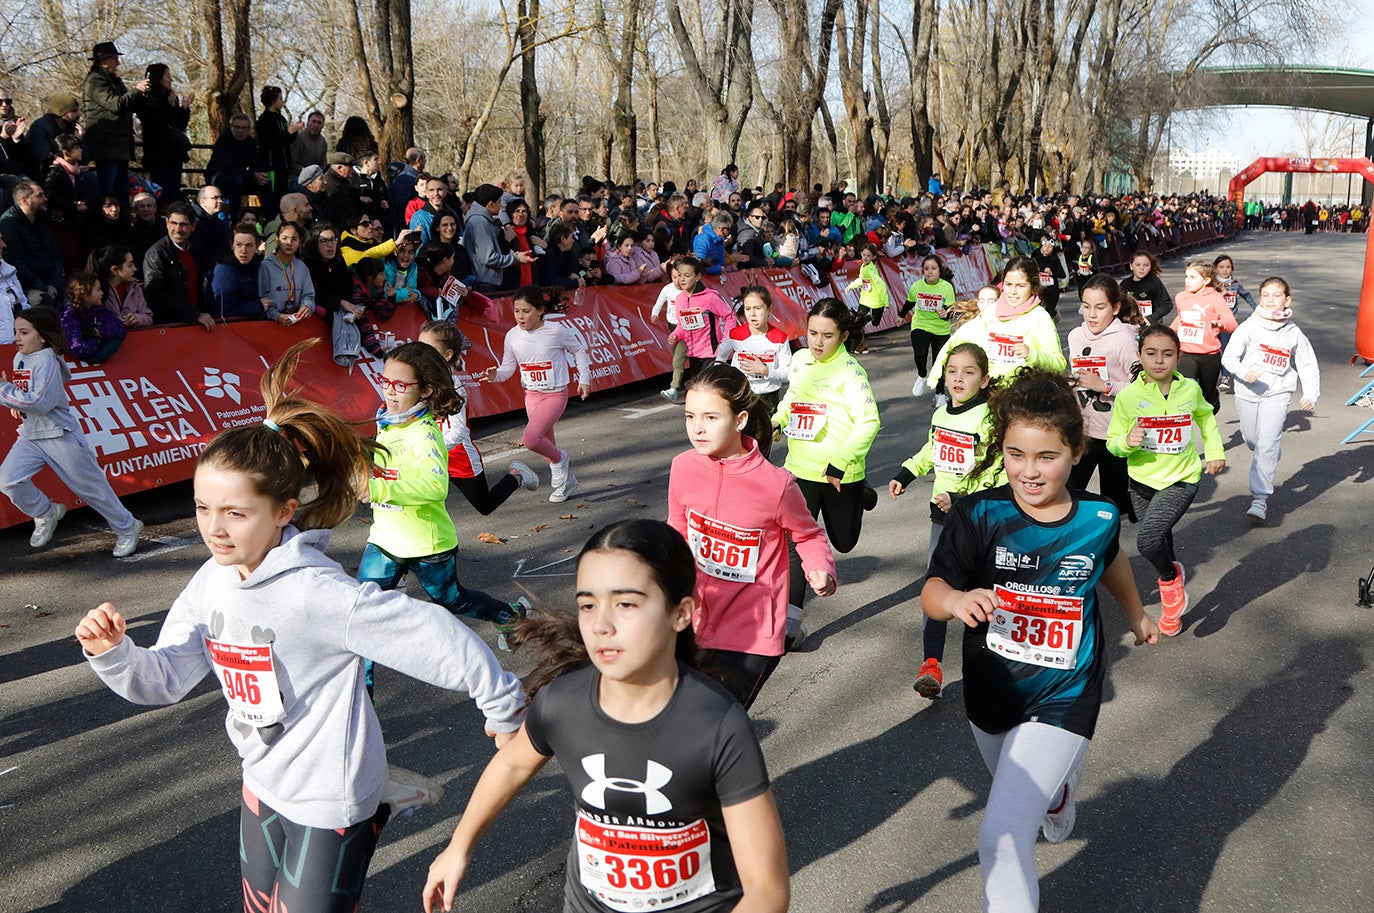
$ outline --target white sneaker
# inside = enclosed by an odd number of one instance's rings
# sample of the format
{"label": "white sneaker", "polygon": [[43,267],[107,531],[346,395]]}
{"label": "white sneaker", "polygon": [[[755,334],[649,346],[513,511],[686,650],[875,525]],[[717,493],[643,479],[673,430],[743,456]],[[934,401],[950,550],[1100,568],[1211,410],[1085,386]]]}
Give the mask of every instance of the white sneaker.
{"label": "white sneaker", "polygon": [[431,806],[437,803],[443,795],[443,788],[420,774],[394,766],[388,766],[388,781],[380,801],[390,806],[392,818],[411,815],[417,808]]}
{"label": "white sneaker", "polygon": [[113,556],[117,558],[123,558],[131,555],[137,550],[139,537],[144,528],[144,523],[137,519],[133,528],[126,533],[118,534],[113,552]]}
{"label": "white sneaker", "polygon": [[803,622],[803,608],[789,604],[787,612],[787,618],[785,636],[785,652],[791,652],[800,648],[808,636],[808,632]]}
{"label": "white sneaker", "polygon": [[671,387],[665,390],[659,392],[661,396],[670,402],[675,404],[679,403],[681,394],[678,390]]}
{"label": "white sneaker", "polygon": [[923,394],[926,382],[924,378],[918,377],[914,383],[911,392],[913,397],[918,397]]}
{"label": "white sneaker", "polygon": [[1246,514],[1252,521],[1256,525],[1264,523],[1267,519],[1267,503],[1256,500],[1253,501]]}
{"label": "white sneaker", "polygon": [[933,408],[938,409],[948,405],[950,403],[950,399],[946,394],[941,393],[934,395],[933,402]]}
{"label": "white sneaker", "polygon": [[1076,789],[1080,774],[1080,768],[1075,767],[1064,784],[1059,811],[1046,814],[1042,824],[1042,831],[1047,842],[1054,844],[1062,843],[1070,836],[1076,820]]}
{"label": "white sneaker", "polygon": [[566,501],[569,496],[577,489],[579,484],[574,474],[568,469],[564,484],[555,488],[551,493],[549,500],[556,503]]}
{"label": "white sneaker", "polygon": [[31,536],[30,545],[34,548],[40,548],[48,544],[54,536],[58,523],[67,514],[67,508],[61,504],[53,502],[50,516],[46,518],[34,518],[34,530]]}
{"label": "white sneaker", "polygon": [[551,479],[551,486],[555,489],[557,489],[566,483],[569,466],[569,457],[566,451],[559,449],[560,459],[557,463],[550,463]]}
{"label": "white sneaker", "polygon": [[520,461],[512,461],[508,468],[508,473],[516,475],[521,483],[521,487],[533,493],[538,489],[540,481],[538,475],[526,464]]}

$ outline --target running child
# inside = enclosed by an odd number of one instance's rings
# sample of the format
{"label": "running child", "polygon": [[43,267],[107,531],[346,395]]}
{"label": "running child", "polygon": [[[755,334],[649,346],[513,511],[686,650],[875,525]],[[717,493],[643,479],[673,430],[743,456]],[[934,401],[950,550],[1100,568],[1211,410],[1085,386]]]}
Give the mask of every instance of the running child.
{"label": "running child", "polygon": [[1251,307],[1252,312],[1258,309],[1258,305],[1254,297],[1234,273],[1235,266],[1233,259],[1229,255],[1221,254],[1213,260],[1217,284],[1221,293],[1233,315],[1238,315],[1238,298],[1243,300]]}
{"label": "running child", "polygon": [[[1208,407],[1199,384],[1179,373],[1179,340],[1171,328],[1151,325],[1142,330],[1137,347],[1141,370],[1137,379],[1117,394],[1107,434],[1107,450],[1127,460],[1130,494],[1139,522],[1137,549],[1157,571],[1161,603],[1160,632],[1172,637],[1181,631],[1181,617],[1188,607],[1185,568],[1176,558],[1172,531],[1196,496],[1202,471],[1215,475],[1225,468],[1224,448],[1213,410]],[[1202,438],[1206,463],[1199,457],[1192,438],[1194,424]]]}
{"label": "running child", "polygon": [[539,663],[529,677],[530,700],[524,725],[485,768],[449,843],[431,865],[422,895],[425,913],[451,910],[479,838],[551,758],[558,758],[576,807],[566,869],[563,910],[585,913],[652,909],[718,913],[745,909],[759,913],[783,913],[789,905],[789,880],[784,839],[762,753],[745,710],[724,689],[694,668],[695,645],[691,630],[696,572],[688,544],[666,523],[643,519],[618,522],[594,534],[577,558],[577,614],[550,613],[523,625],[516,637],[539,650]]}
{"label": "running child", "polygon": [[1079,241],[1079,252],[1075,262],[1074,278],[1080,297],[1087,281],[1097,272],[1096,249],[1093,240],[1085,238]]}
{"label": "running child", "polygon": [[[409,570],[432,599],[453,613],[489,621],[497,625],[502,649],[510,624],[524,615],[529,602],[506,603],[485,593],[464,588],[458,578],[456,559],[458,541],[454,524],[444,502],[448,492],[447,451],[437,422],[460,412],[463,402],[453,385],[449,366],[435,349],[420,342],[402,344],[387,354],[379,380],[384,402],[376,414],[378,448],[367,492],[373,508],[373,521],[357,574],[358,580],[388,590],[395,589]],[[368,688],[373,687],[370,663],[367,669]]]}
{"label": "running child", "polygon": [[1268,500],[1274,489],[1274,477],[1281,454],[1281,439],[1292,395],[1301,381],[1302,397],[1298,408],[1311,412],[1320,396],[1320,377],[1318,363],[1311,345],[1303,332],[1292,321],[1292,300],[1288,283],[1280,277],[1270,277],[1261,284],[1258,305],[1254,313],[1236,330],[1223,352],[1223,363],[1236,379],[1235,401],[1243,438],[1253,455],[1249,479],[1252,502],[1246,514],[1257,524],[1266,521]]}
{"label": "running child", "polygon": [[771,410],[776,408],[781,396],[781,388],[787,381],[792,355],[789,338],[784,331],[771,325],[772,295],[764,286],[752,285],[741,289],[742,308],[745,324],[732,328],[716,350],[715,361],[729,364],[743,372],[748,378],[752,392]]}
{"label": "running child", "polygon": [[[688,269],[680,270],[676,266],[681,258],[671,261],[669,267],[670,281],[663,286],[651,310],[650,320],[658,325],[665,317],[671,331],[677,327],[676,303],[678,295],[693,288],[697,281],[697,273]],[[678,403],[682,395],[684,375],[687,367],[687,350],[685,341],[679,339],[671,343],[673,373],[669,388],[660,392],[661,396],[674,403]]]}
{"label": "running child", "polygon": [[455,389],[462,404],[457,412],[438,422],[448,454],[448,474],[450,482],[482,516],[488,516],[504,503],[514,492],[522,487],[532,492],[537,490],[539,483],[538,475],[521,461],[511,461],[507,471],[495,485],[488,487],[481,454],[471,439],[467,418],[467,397],[461,378],[464,368],[464,354],[472,345],[452,321],[441,319],[428,321],[421,328],[417,341],[435,349],[449,367]]}
{"label": "running child", "polygon": [[[889,484],[889,495],[896,500],[919,476],[935,472],[930,501],[930,531],[927,556],[929,566],[954,501],[961,496],[1005,483],[1006,479],[999,461],[994,460],[982,474],[973,474],[974,466],[981,463],[991,441],[993,425],[988,403],[991,381],[987,353],[973,343],[961,343],[950,352],[945,369],[945,387],[951,403],[938,407],[932,417],[929,436],[923,448],[905,463]],[[913,687],[923,698],[939,698],[943,684],[942,663],[947,624],[925,617],[923,625],[923,660]]]}
{"label": "running child", "polygon": [[993,403],[995,435],[982,465],[1001,454],[1009,484],[962,498],[953,506],[920,597],[925,614],[938,621],[962,620],[965,704],[975,741],[993,780],[978,837],[986,911],[1035,911],[1040,907],[1034,848],[1038,829],[1051,844],[1067,840],[1075,822],[1080,766],[1096,727],[1105,677],[1104,635],[1095,588],[1102,582],[1121,606],[1137,645],[1158,642],[1158,627],[1143,610],[1127,556],[1119,548],[1119,514],[1110,499],[1069,489],[1067,476],[1086,445],[1077,399],[1064,376],[1034,368],[1021,374]]}
{"label": "running child", "polygon": [[[683,257],[674,264],[674,282],[686,287],[678,295],[675,306],[678,323],[668,338],[671,345],[681,341],[686,345],[687,367],[685,376],[689,377],[714,360],[718,348],[729,332],[738,325],[734,311],[717,290],[708,287],[700,281],[702,262],[693,257]],[[666,391],[664,396],[677,403],[676,397],[668,397]]]}
{"label": "running child", "polygon": [[[360,674],[364,654],[434,686],[469,693],[499,746],[520,725],[521,686],[472,632],[438,607],[355,581],[324,553],[332,528],[351,519],[374,449],[345,418],[318,404],[287,394],[298,355],[315,340],[294,346],[262,378],[266,420],[220,433],[200,455],[193,479],[198,530],[211,555],[175,600],[151,649],[137,646],[126,635],[126,619],[108,602],[90,611],[74,631],[93,670],[115,693],[139,705],[168,705],[185,698],[207,674],[217,678],[228,705],[226,731],[243,762],[240,845],[243,909],[341,913],[356,911],[380,831],[389,818],[435,802],[442,791],[414,773],[388,768],[383,736]],[[301,501],[307,483],[317,487],[313,501]]]}
{"label": "running child", "polygon": [[1085,451],[1072,470],[1068,484],[1073,489],[1086,490],[1095,470],[1099,478],[1099,493],[1113,500],[1121,516],[1138,521],[1129,495],[1126,460],[1110,452],[1105,445],[1113,404],[1117,393],[1131,383],[1139,369],[1137,350],[1140,327],[1144,322],[1135,309],[1133,300],[1124,295],[1115,279],[1104,272],[1091,278],[1083,288],[1081,309],[1084,323],[1070,331],[1068,339],[1070,370],[1079,398],[1087,440]]}
{"label": "running child", "polygon": [[513,295],[513,309],[516,325],[505,335],[501,365],[486,370],[476,379],[502,382],[519,372],[528,420],[522,436],[523,446],[546,459],[551,471],[551,502],[563,502],[579,485],[571,470],[568,452],[558,448],[553,427],[565,411],[572,382],[570,364],[575,364],[578,375],[577,392],[584,402],[590,393],[590,358],[585,340],[571,324],[560,320],[545,320],[554,302],[537,286],[524,286]]}
{"label": "running child", "polygon": [[1189,262],[1185,271],[1185,289],[1176,295],[1175,304],[1177,313],[1169,326],[1180,340],[1181,356],[1178,369],[1183,376],[1196,381],[1215,414],[1220,408],[1218,385],[1221,369],[1221,334],[1233,332],[1238,324],[1218,288],[1213,265],[1208,260],[1196,259]]}
{"label": "running child", "polygon": [[[814,303],[808,314],[808,348],[798,352],[791,362],[788,390],[771,421],[789,440],[784,467],[795,476],[813,518],[822,515],[831,548],[847,555],[856,545],[861,531],[863,513],[877,505],[877,493],[866,483],[866,457],[881,426],[877,404],[866,373],[851,351],[862,340],[862,321],[842,301],[829,296]],[[788,649],[796,649],[805,638],[802,614],[807,583],[801,560],[794,552],[790,561]]]}
{"label": "running child", "polygon": [[134,554],[144,524],[132,516],[112,490],[107,478],[81,428],[64,385],[71,373],[62,356],[68,349],[58,313],[47,307],[33,307],[14,316],[15,355],[11,375],[0,372],[0,405],[18,413],[21,422],[15,442],[0,467],[0,488],[18,509],[35,520],[30,546],[38,549],[49,543],[68,507],[50,500],[31,480],[44,468],[49,466],[71,492],[101,514],[117,537],[112,555],[121,558]]}
{"label": "running child", "polygon": [[858,276],[847,285],[847,290],[860,289],[859,300],[866,325],[876,328],[882,319],[889,302],[888,290],[877,261],[880,254],[880,248],[876,244],[866,243],[859,250],[860,267]]}
{"label": "running child", "polygon": [[770,414],[740,370],[719,363],[704,368],[688,383],[685,409],[686,429],[692,448],[673,459],[669,482],[669,524],[687,539],[698,569],[693,624],[698,644],[704,649],[703,664],[748,709],[785,652],[790,540],[800,555],[807,582],[819,596],[830,596],[836,589],[834,559],[824,533],[812,516],[792,474],[766,460],[771,443]]}
{"label": "running child", "polygon": [[913,389],[913,395],[917,394],[928,372],[929,360],[935,356],[950,335],[951,310],[955,302],[955,291],[952,284],[952,273],[938,256],[930,255],[922,260],[922,277],[908,289],[906,303],[899,312],[900,317],[911,313],[910,337],[918,379]]}
{"label": "running child", "polygon": [[1162,267],[1157,257],[1145,251],[1139,251],[1132,255],[1129,265],[1131,275],[1121,282],[1121,291],[1135,299],[1139,312],[1150,324],[1166,324],[1170,322],[1174,306],[1173,299],[1162,281]]}
{"label": "running child", "polygon": [[1047,311],[1057,322],[1058,318],[1057,306],[1060,298],[1060,281],[1067,278],[1066,267],[1053,235],[1047,233],[1041,238],[1039,246],[1030,255],[1039,269],[1040,300]]}

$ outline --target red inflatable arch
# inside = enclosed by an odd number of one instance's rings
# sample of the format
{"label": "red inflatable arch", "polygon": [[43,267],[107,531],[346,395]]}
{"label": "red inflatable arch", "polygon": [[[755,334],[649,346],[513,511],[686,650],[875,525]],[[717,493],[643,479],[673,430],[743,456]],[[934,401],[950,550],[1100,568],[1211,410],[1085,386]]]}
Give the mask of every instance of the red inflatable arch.
{"label": "red inflatable arch", "polygon": [[[1266,172],[1290,173],[1356,173],[1374,185],[1374,163],[1368,158],[1312,158],[1260,157],[1232,178],[1229,185],[1229,197],[1237,206],[1237,217],[1243,225],[1244,190],[1249,183]],[[1368,234],[1355,337],[1357,354],[1365,360],[1374,363],[1374,230]]]}

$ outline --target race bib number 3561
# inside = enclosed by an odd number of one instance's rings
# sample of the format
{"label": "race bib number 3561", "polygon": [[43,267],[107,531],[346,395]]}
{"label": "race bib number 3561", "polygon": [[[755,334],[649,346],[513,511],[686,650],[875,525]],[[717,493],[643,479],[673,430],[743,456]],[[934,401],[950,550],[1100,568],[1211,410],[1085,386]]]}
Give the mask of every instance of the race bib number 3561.
{"label": "race bib number 3561", "polygon": [[994,586],[997,606],[990,621],[986,639],[987,647],[1010,659],[1035,665],[1068,670],[1076,668],[1076,659],[1082,634],[1083,614],[1083,598],[1017,592],[1000,586]]}
{"label": "race bib number 3561", "polygon": [[583,888],[612,910],[634,913],[656,909],[670,909],[711,894],[716,890],[711,864],[709,828],[701,819],[683,827],[666,829],[632,828],[599,824],[579,812],[576,830],[580,882]]}
{"label": "race bib number 3561", "polygon": [[256,728],[270,726],[281,721],[285,716],[273,660],[272,644],[244,645],[216,641],[206,637],[205,642],[211,661],[232,715],[236,720]]}
{"label": "race bib number 3561", "polygon": [[762,529],[747,529],[731,525],[688,509],[687,514],[688,538],[698,568],[704,573],[722,580],[745,583],[755,583],[762,535]]}

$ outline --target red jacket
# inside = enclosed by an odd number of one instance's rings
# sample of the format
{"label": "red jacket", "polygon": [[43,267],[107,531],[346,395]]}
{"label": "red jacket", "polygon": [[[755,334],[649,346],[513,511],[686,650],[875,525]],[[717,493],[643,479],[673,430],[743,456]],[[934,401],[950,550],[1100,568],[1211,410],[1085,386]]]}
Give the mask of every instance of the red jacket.
{"label": "red jacket", "polygon": [[695,632],[701,647],[779,657],[784,651],[788,597],[788,535],[796,545],[806,572],[821,569],[836,577],[835,561],[824,532],[811,515],[791,473],[764,460],[753,439],[745,436],[746,454],[734,459],[717,460],[690,450],[674,458],[669,479],[669,523],[687,538],[697,564]]}

